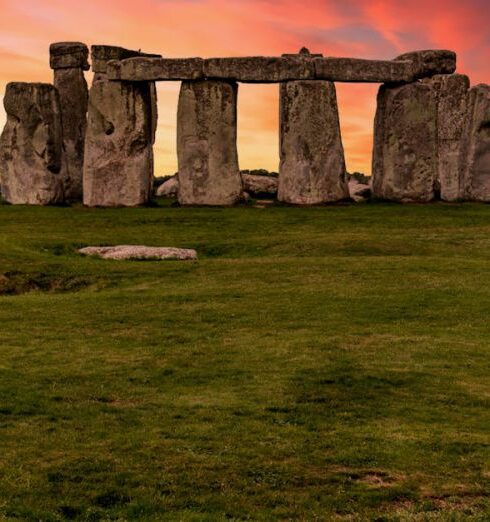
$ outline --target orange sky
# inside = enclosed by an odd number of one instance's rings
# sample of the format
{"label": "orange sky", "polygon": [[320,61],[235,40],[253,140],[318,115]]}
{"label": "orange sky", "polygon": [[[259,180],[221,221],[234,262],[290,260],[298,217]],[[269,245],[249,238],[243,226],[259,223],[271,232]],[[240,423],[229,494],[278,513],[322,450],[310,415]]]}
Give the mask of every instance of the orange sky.
{"label": "orange sky", "polygon": [[[0,93],[2,97],[7,81],[51,81],[52,75],[48,65],[48,50],[50,42],[71,40],[82,41],[88,44],[109,44],[158,53],[168,57],[201,56],[279,55],[285,52],[296,52],[304,45],[325,55],[391,59],[406,51],[429,48],[448,48],[458,52],[459,71],[469,75],[473,84],[490,82],[490,0],[350,0],[310,0],[303,2],[294,0],[0,0]],[[278,170],[278,85],[240,85],[239,91],[239,148],[241,168],[264,168]],[[348,169],[370,173],[373,119],[377,86],[337,84],[344,145]],[[161,82],[158,86],[160,114],[156,147],[156,176],[176,171],[175,134],[176,107],[179,84]],[[5,114],[0,110],[0,126],[4,126]]]}

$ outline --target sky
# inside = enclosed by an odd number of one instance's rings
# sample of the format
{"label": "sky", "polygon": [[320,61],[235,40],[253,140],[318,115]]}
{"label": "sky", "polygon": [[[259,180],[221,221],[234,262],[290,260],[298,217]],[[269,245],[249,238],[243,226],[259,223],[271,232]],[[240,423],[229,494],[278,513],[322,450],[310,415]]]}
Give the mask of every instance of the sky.
{"label": "sky", "polygon": [[[344,56],[375,59],[392,59],[405,52],[423,49],[451,49],[458,53],[458,72],[470,75],[472,85],[490,82],[490,0],[310,0],[303,2],[291,0],[0,0],[0,96],[9,81],[52,81],[52,72],[49,68],[49,44],[58,41],[81,41],[88,45],[97,44],[115,45],[161,54],[166,57],[205,57],[261,55],[273,56],[296,52],[304,46],[325,56]],[[279,159],[278,128],[278,85],[240,85],[238,103],[238,148],[241,168],[264,168],[277,171]],[[342,134],[348,170],[370,173],[374,114],[377,85],[359,84],[337,84]],[[179,83],[161,81],[158,85],[159,117],[155,155],[156,175],[170,174],[177,170],[176,147],[176,117]],[[3,108],[0,112],[0,128],[6,123]]]}

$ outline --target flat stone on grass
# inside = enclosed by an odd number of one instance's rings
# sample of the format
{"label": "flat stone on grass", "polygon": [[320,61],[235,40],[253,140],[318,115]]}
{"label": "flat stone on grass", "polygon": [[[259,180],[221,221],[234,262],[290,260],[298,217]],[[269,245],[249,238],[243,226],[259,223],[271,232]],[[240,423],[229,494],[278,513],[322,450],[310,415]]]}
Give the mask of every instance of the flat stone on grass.
{"label": "flat stone on grass", "polygon": [[87,247],[78,250],[79,253],[88,256],[95,256],[103,259],[122,260],[197,260],[197,251],[190,249],[185,249],[169,247],[154,247],[139,245],[120,245],[116,246],[109,246]]}

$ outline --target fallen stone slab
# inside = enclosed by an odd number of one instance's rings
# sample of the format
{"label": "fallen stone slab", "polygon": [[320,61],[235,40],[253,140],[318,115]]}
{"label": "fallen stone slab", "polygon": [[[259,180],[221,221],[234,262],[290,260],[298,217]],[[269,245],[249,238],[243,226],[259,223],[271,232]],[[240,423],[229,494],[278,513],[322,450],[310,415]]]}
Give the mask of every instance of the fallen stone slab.
{"label": "fallen stone slab", "polygon": [[178,197],[179,184],[178,175],[175,175],[164,182],[157,188],[156,193],[156,197]]}
{"label": "fallen stone slab", "polygon": [[409,60],[386,61],[349,58],[345,58],[325,57],[326,58],[314,58],[313,60],[315,71],[315,79],[325,80],[339,82],[391,83],[406,83],[415,80],[415,74],[413,62]]}
{"label": "fallen stone slab", "polygon": [[243,190],[253,196],[276,196],[278,189],[278,177],[241,173],[243,186]]}
{"label": "fallen stone slab", "polygon": [[455,72],[457,58],[455,52],[448,50],[424,50],[422,51],[418,51],[406,53],[396,58],[396,61],[408,61],[412,62],[414,71],[414,77],[417,79],[428,77],[438,74],[451,74]]}
{"label": "fallen stone slab", "polygon": [[92,256],[99,257],[103,259],[120,260],[197,260],[197,252],[192,249],[186,249],[170,247],[153,247],[141,245],[118,245],[116,246],[98,246],[86,247],[78,250],[78,252],[86,256]]}

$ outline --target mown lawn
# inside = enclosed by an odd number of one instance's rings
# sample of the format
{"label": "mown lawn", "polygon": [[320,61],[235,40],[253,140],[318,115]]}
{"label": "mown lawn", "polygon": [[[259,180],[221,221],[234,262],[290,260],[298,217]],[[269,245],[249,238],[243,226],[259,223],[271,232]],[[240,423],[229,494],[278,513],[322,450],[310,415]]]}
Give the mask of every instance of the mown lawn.
{"label": "mown lawn", "polygon": [[[321,208],[282,208],[187,209],[164,206],[138,209],[31,208],[0,205],[0,518],[8,520],[172,520],[195,521],[244,520],[490,520],[490,206],[472,204],[411,206],[368,204]],[[78,246],[125,243],[197,248],[200,258],[197,263],[109,261],[81,257],[75,252]]]}

